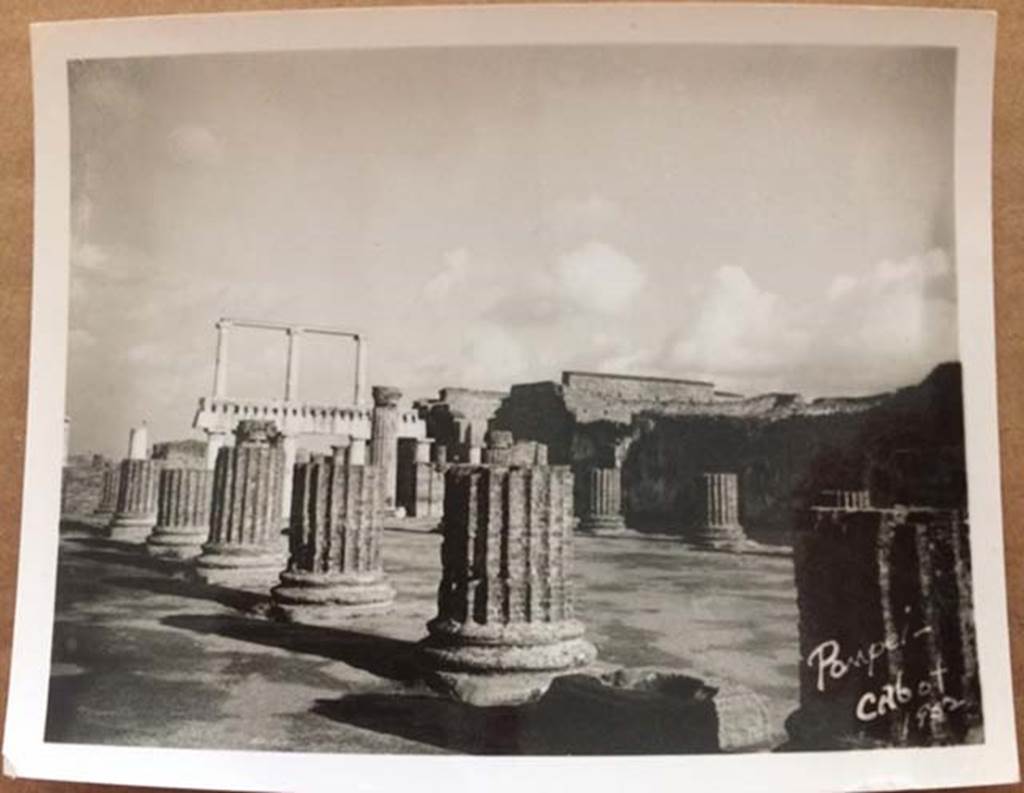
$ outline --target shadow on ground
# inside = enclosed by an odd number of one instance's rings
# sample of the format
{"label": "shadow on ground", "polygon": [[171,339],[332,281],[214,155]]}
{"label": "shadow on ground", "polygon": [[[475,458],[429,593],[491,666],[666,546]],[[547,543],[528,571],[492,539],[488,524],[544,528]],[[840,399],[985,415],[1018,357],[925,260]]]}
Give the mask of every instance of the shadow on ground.
{"label": "shadow on ground", "polygon": [[397,639],[345,630],[229,615],[216,615],[197,614],[168,616],[160,622],[172,627],[239,640],[340,661],[380,677],[405,683],[415,682],[419,676],[415,661],[416,643]]}
{"label": "shadow on ground", "polygon": [[717,716],[712,698],[702,696],[703,684],[694,678],[677,677],[671,690],[639,690],[610,687],[594,677],[578,674],[558,678],[540,701],[518,707],[476,707],[432,696],[371,693],[350,695],[337,700],[318,700],[312,711],[333,720],[463,753],[498,755],[514,754],[557,755],[713,753],[719,751]]}

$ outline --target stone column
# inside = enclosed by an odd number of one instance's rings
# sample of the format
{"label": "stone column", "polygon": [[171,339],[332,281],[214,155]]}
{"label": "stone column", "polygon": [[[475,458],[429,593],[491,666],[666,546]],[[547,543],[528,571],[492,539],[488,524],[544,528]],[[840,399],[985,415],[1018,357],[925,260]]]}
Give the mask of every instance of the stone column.
{"label": "stone column", "polygon": [[483,706],[520,704],[540,698],[557,675],[592,662],[597,650],[583,638],[584,626],[574,617],[571,585],[573,477],[568,466],[515,467],[458,465],[449,469],[446,478],[444,537],[441,553],[443,572],[438,594],[438,616],[428,624],[429,637],[420,645],[427,681],[436,689],[470,704]]}
{"label": "stone column", "polygon": [[62,465],[67,467],[70,451],[70,441],[71,421],[69,417],[65,415],[63,425],[63,435],[62,458]]}
{"label": "stone column", "polygon": [[117,507],[121,468],[120,464],[108,464],[104,471],[100,499],[95,514],[100,515],[112,515]]}
{"label": "stone column", "polygon": [[295,437],[290,435],[281,435],[280,444],[284,454],[282,487],[281,492],[280,526],[287,526],[291,508],[294,466],[296,461],[297,451],[297,442]]}
{"label": "stone column", "polygon": [[719,550],[740,550],[749,543],[739,520],[738,476],[734,473],[705,473],[698,480],[699,497],[701,502],[698,517],[698,521],[691,533],[690,540],[693,545],[700,548]]}
{"label": "stone column", "polygon": [[216,324],[217,334],[217,343],[215,363],[213,393],[214,398],[219,399],[226,397],[228,381],[228,333],[232,324],[228,320],[221,320]]}
{"label": "stone column", "polygon": [[284,398],[285,402],[299,400],[299,383],[301,352],[301,343],[302,329],[297,327],[289,327],[287,331],[288,342],[287,363],[287,369]]}
{"label": "stone column", "polygon": [[156,522],[157,514],[157,496],[158,478],[162,465],[161,461],[146,459],[126,459],[121,462],[116,509],[107,529],[107,534],[111,539],[140,543],[145,541]]}
{"label": "stone column", "polygon": [[467,446],[467,463],[474,465],[478,465],[482,463],[483,453],[482,447],[471,445]]}
{"label": "stone column", "polygon": [[354,387],[354,401],[356,407],[363,407],[367,405],[369,400],[366,393],[367,383],[367,370],[368,340],[362,335],[355,335],[356,353],[356,357]]}
{"label": "stone column", "polygon": [[[852,749],[879,746],[927,746],[965,743],[981,725],[981,705],[973,607],[969,525],[958,511],[917,507],[857,510],[843,507],[815,507],[799,514],[794,538],[794,562],[799,614],[800,674],[800,708],[785,721],[795,749]],[[886,708],[885,683],[910,696]],[[874,664],[848,661],[859,656],[876,658]],[[842,674],[837,673],[829,658],[845,665]]]}
{"label": "stone column", "polygon": [[432,456],[432,462],[439,465],[446,465],[448,461],[447,450],[446,445],[442,444],[434,443],[431,450]]}
{"label": "stone column", "polygon": [[380,476],[385,514],[394,515],[396,506],[397,474],[397,446],[400,418],[398,404],[402,392],[396,388],[387,386],[374,386],[372,390],[374,405],[372,416],[371,443],[371,463],[381,470]]}
{"label": "stone column", "polygon": [[314,623],[333,623],[340,619],[388,610],[393,601],[395,592],[386,580],[382,560],[381,500],[377,467],[366,465],[365,440],[352,438],[348,447],[336,447],[333,455],[315,455],[308,462],[297,464],[290,530],[290,554],[287,568],[280,576],[280,582],[271,592],[275,615],[291,621]]}
{"label": "stone column", "polygon": [[821,495],[822,506],[833,508],[858,510],[871,508],[869,490],[824,490]]}
{"label": "stone column", "polygon": [[579,526],[580,530],[594,534],[622,534],[625,530],[625,522],[622,512],[622,490],[621,469],[617,467],[594,467],[587,472],[585,491],[586,499]]}
{"label": "stone column", "polygon": [[220,449],[226,445],[227,441],[227,434],[220,432],[207,432],[206,468],[211,471],[215,468],[216,462]]}
{"label": "stone column", "polygon": [[444,485],[444,473],[447,467],[446,463],[436,463],[431,461],[433,456],[431,452],[434,441],[429,439],[416,439],[415,445],[414,459],[411,470],[411,482],[408,489],[408,503],[404,505],[410,517],[427,518],[437,518],[443,514]]}
{"label": "stone column", "polygon": [[129,434],[128,459],[137,460],[143,460],[148,458],[148,431],[146,425],[143,424],[138,427],[134,427],[130,429]]}
{"label": "stone column", "polygon": [[162,470],[159,478],[157,522],[147,541],[147,551],[154,556],[178,559],[188,559],[199,555],[209,534],[209,521],[212,483],[215,472],[207,469],[169,468]]}
{"label": "stone column", "polygon": [[487,446],[482,452],[482,459],[485,464],[508,465],[512,463],[512,451],[514,443],[514,437],[512,432],[504,430],[492,430],[487,433]]}
{"label": "stone column", "polygon": [[237,426],[235,447],[221,449],[214,474],[209,535],[196,562],[195,574],[202,580],[215,584],[268,587],[284,566],[285,557],[281,537],[280,503],[284,472],[284,453],[273,421],[243,420]]}

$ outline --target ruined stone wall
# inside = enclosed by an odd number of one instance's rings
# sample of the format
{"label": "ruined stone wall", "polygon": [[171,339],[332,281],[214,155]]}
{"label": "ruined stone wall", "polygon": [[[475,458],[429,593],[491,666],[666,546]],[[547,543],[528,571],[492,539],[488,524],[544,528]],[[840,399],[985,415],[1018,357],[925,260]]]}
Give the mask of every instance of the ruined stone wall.
{"label": "ruined stone wall", "polygon": [[666,378],[631,376],[588,372],[566,371],[562,373],[562,383],[566,388],[574,391],[583,392],[615,401],[636,402],[674,402],[678,401],[705,402],[714,400],[714,385],[709,382]]}
{"label": "ruined stone wall", "polygon": [[[752,539],[787,541],[794,513],[815,503],[825,489],[869,489],[873,505],[914,504],[961,509],[966,508],[966,486],[959,367],[939,370],[919,386],[905,389],[865,410],[790,415],[779,419],[729,416],[649,416],[642,422],[623,464],[624,508],[632,523],[670,529],[694,513],[693,481],[705,470],[733,471],[739,475],[740,518]],[[608,427],[577,425],[575,448],[579,452],[606,442]],[[574,465],[587,459],[574,454]]]}
{"label": "ruined stone wall", "polygon": [[571,452],[576,420],[566,405],[563,385],[551,382],[540,382],[513,386],[507,399],[503,401],[493,417],[492,426],[496,429],[511,431],[516,441],[534,441],[548,445],[548,463],[555,465],[567,464],[572,460]]}
{"label": "ruined stone wall", "polygon": [[78,455],[69,458],[68,463],[62,470],[61,515],[84,515],[94,513],[100,505],[103,488],[104,475],[112,466],[112,462],[99,455],[92,456]]}

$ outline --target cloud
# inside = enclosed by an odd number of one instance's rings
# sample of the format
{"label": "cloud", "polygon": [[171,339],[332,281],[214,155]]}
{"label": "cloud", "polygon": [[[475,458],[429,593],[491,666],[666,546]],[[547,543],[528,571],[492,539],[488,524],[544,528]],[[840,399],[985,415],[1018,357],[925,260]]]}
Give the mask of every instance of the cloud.
{"label": "cloud", "polygon": [[426,299],[436,302],[442,301],[447,298],[457,289],[467,284],[473,274],[469,253],[466,249],[461,247],[444,253],[442,266],[433,274],[424,286],[423,293]]}
{"label": "cloud", "polygon": [[554,279],[560,297],[569,305],[581,310],[606,315],[615,315],[624,312],[636,299],[647,283],[647,277],[643,268],[631,258],[605,243],[597,241],[591,241],[558,257],[554,267]]}
{"label": "cloud", "polygon": [[217,137],[206,127],[193,124],[187,124],[176,127],[168,136],[167,142],[169,155],[173,161],[183,165],[209,167],[218,165],[222,162],[224,155],[223,145]]}
{"label": "cloud", "polygon": [[652,366],[707,378],[745,390],[772,387],[827,393],[849,393],[850,372],[856,372],[863,391],[882,390],[911,383],[938,363],[958,358],[956,292],[953,266],[946,251],[935,249],[897,261],[881,261],[858,275],[840,274],[831,281],[824,300],[807,299],[809,295],[783,297],[759,286],[742,267],[728,266],[717,269],[698,301],[691,320],[677,332],[665,355]]}
{"label": "cloud", "polygon": [[716,270],[690,325],[670,348],[670,361],[677,366],[696,368],[702,371],[742,372],[761,373],[780,366],[802,355],[807,339],[806,333],[793,324],[791,313],[778,295],[760,288],[741,266],[724,266]]}

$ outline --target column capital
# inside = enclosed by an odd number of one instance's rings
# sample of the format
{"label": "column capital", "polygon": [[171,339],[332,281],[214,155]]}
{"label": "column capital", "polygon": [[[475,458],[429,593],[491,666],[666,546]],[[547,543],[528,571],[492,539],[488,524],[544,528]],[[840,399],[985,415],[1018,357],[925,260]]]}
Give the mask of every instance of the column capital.
{"label": "column capital", "polygon": [[372,386],[372,396],[375,407],[393,407],[397,406],[402,394],[401,390],[393,386]]}

